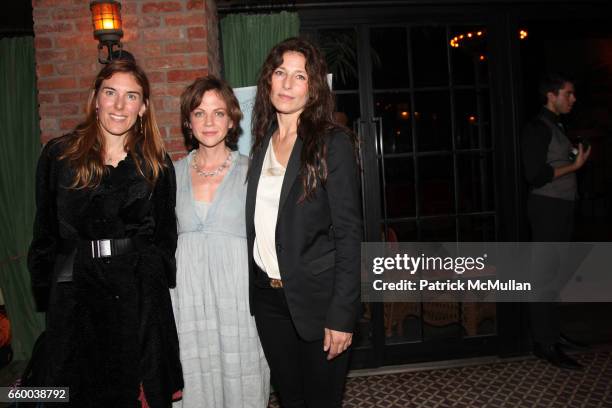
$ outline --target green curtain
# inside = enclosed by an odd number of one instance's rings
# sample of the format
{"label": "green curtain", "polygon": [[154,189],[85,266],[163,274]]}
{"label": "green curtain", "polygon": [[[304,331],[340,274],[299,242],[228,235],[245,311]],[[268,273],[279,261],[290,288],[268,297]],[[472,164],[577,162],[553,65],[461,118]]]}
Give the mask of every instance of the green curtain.
{"label": "green curtain", "polygon": [[277,43],[285,39],[299,34],[299,18],[297,13],[281,12],[276,14],[257,15],[237,14],[227,16],[221,20],[221,37],[223,45],[223,53],[225,78],[232,87],[255,86],[260,67],[271,48]]}
{"label": "green curtain", "polygon": [[26,263],[26,254],[31,238],[35,207],[34,197],[35,173],[36,164],[40,151],[39,120],[37,108],[37,97],[34,50],[34,42],[32,37],[0,38],[0,283],[12,329],[12,346],[17,360],[28,359],[35,340],[44,327],[44,318],[42,314],[36,313],[33,299],[31,295],[29,274]]}

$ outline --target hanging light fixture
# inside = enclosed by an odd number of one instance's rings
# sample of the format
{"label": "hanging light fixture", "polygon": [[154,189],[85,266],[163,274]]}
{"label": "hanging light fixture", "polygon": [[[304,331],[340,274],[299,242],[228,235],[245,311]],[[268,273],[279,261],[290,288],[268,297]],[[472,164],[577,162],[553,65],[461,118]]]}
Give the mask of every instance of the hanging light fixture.
{"label": "hanging light fixture", "polygon": [[[120,40],[123,36],[121,14],[121,4],[114,0],[98,0],[90,2],[90,9],[92,13],[92,20],[94,32],[94,37],[99,41],[98,48],[98,59],[100,63],[107,64],[114,59],[120,58],[122,50],[122,45]],[[104,59],[102,51],[105,47],[108,53]]]}

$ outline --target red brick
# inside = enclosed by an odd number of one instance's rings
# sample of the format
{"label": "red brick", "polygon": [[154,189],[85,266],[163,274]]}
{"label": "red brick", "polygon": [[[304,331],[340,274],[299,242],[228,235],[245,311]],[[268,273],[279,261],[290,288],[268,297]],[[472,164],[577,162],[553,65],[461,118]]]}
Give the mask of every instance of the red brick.
{"label": "red brick", "polygon": [[171,58],[165,57],[147,58],[143,64],[147,69],[156,70],[160,69],[179,68],[186,68],[190,67],[190,60],[187,56],[183,55],[176,55]]}
{"label": "red brick", "polygon": [[162,71],[162,72],[158,71],[154,71],[152,72],[147,72],[148,79],[151,84],[158,83],[165,83],[166,81],[166,73]]}
{"label": "red brick", "polygon": [[183,136],[182,132],[182,128],[179,126],[171,126],[168,131],[169,136],[171,137],[182,138]]}
{"label": "red brick", "polygon": [[71,118],[67,118],[65,119],[61,119],[60,121],[60,125],[59,125],[61,130],[69,131],[74,129],[82,120],[83,119]]}
{"label": "red brick", "polygon": [[149,28],[160,27],[161,25],[161,17],[158,15],[146,15],[142,16],[142,15],[138,17],[138,27],[141,28]]}
{"label": "red brick", "polygon": [[200,40],[194,40],[192,41],[186,41],[167,43],[165,46],[165,52],[168,54],[173,54],[177,53],[184,54],[182,53],[202,52],[207,50],[207,46],[206,41]]}
{"label": "red brick", "polygon": [[190,64],[192,68],[195,68],[199,66],[202,67],[207,67],[209,63],[208,55],[203,53],[201,54],[191,55],[190,58]]}
{"label": "red brick", "polygon": [[91,20],[92,19],[78,19],[80,20],[75,20],[74,23],[76,27],[76,31],[80,33],[91,33],[91,34],[93,38],[93,26]]}
{"label": "red brick", "polygon": [[52,42],[50,38],[46,37],[36,36],[35,39],[35,48],[38,49],[47,49],[52,47]]}
{"label": "red brick", "polygon": [[172,1],[165,1],[161,2],[147,2],[142,5],[142,13],[161,12],[175,12],[181,10],[181,3]]}
{"label": "red brick", "polygon": [[122,0],[121,3],[122,4],[121,11],[122,17],[127,15],[134,14],[138,14],[139,12],[139,7],[141,3],[141,0]]}
{"label": "red brick", "polygon": [[41,33],[56,33],[69,32],[73,32],[73,24],[66,22],[59,22],[52,24],[42,24],[36,26],[36,31],[37,35]]}
{"label": "red brick", "polygon": [[46,131],[50,131],[57,130],[59,129],[58,124],[58,119],[54,118],[42,117],[40,122],[41,130]]}
{"label": "red brick", "polygon": [[47,103],[55,103],[56,99],[56,94],[54,93],[39,92],[38,95],[38,100],[40,104]]}
{"label": "red brick", "polygon": [[36,72],[38,77],[45,77],[52,76],[54,73],[54,65],[52,64],[38,64],[36,67]]}
{"label": "red brick", "polygon": [[180,124],[180,115],[178,111],[172,112],[160,112],[156,109],[156,118],[159,124],[162,125],[176,125]]}
{"label": "red brick", "polygon": [[[79,88],[77,89],[90,90],[88,89],[93,89],[94,83],[95,78],[97,74],[97,72],[94,74],[82,76],[79,80]],[[100,68],[101,70],[101,65]]]}
{"label": "red brick", "polygon": [[204,4],[203,0],[189,0],[186,6],[187,10],[200,9],[204,9]]}
{"label": "red brick", "polygon": [[205,27],[189,27],[187,33],[188,31],[188,38],[193,39],[203,39],[207,37],[207,32]]}
{"label": "red brick", "polygon": [[197,78],[206,74],[202,69],[191,70],[187,69],[188,70],[175,70],[169,71],[167,75],[169,83],[174,82],[192,81]]}
{"label": "red brick", "polygon": [[79,92],[72,92],[60,93],[58,97],[60,103],[75,103],[79,104],[82,103],[86,103],[88,97],[89,91],[81,91]]}
{"label": "red brick", "polygon": [[179,152],[184,151],[186,150],[185,143],[183,138],[169,138],[164,140],[164,143],[167,151],[174,152]]}
{"label": "red brick", "polygon": [[[136,43],[131,44],[134,49],[129,51],[139,60],[140,60],[146,57],[159,57],[164,55],[163,50],[163,45],[158,42],[150,42],[144,43],[140,42],[136,48]],[[143,62],[143,66],[148,72],[149,67]],[[127,49],[127,45],[123,47]]]}
{"label": "red brick", "polygon": [[129,42],[135,42],[139,40],[139,36],[140,32],[138,29],[125,29],[124,31],[124,35],[121,41],[125,44],[124,45]]}
{"label": "red brick", "polygon": [[164,97],[163,102],[163,107],[164,111],[170,111],[179,112],[180,110],[180,99],[177,97]]}
{"label": "red brick", "polygon": [[64,7],[60,7],[54,8],[53,15],[53,20],[75,20],[86,16],[91,19],[91,13],[88,7],[80,6]]}
{"label": "red brick", "polygon": [[33,7],[33,13],[34,27],[36,30],[36,25],[42,23],[46,20],[48,20],[50,15],[51,9]]}
{"label": "red brick", "polygon": [[53,6],[67,5],[71,5],[73,4],[73,0],[32,0],[32,6],[35,8],[45,8]]}
{"label": "red brick", "polygon": [[37,46],[36,55],[37,63],[42,63],[57,62],[73,60],[76,57],[75,50],[71,49],[65,50],[39,50]]}
{"label": "red brick", "polygon": [[181,29],[176,27],[166,28],[151,29],[143,31],[143,40],[147,41],[164,40],[162,41],[169,40],[183,39],[185,36]]}
{"label": "red brick", "polygon": [[45,104],[39,107],[39,111],[42,116],[61,116],[74,115],[78,113],[79,109],[78,105],[72,104],[61,104],[57,105]]}
{"label": "red brick", "polygon": [[92,62],[88,63],[80,62],[73,62],[75,63],[56,64],[56,69],[59,75],[85,75],[95,73],[97,73],[97,69],[96,65]]}
{"label": "red brick", "polygon": [[165,22],[166,26],[188,26],[201,25],[205,24],[205,17],[203,13],[197,13],[191,12],[193,13],[182,15],[174,15],[165,17]]}
{"label": "red brick", "polygon": [[53,89],[72,89],[76,88],[77,82],[75,78],[69,77],[58,77],[60,78],[44,79],[39,79],[38,84],[38,90]]}
{"label": "red brick", "polygon": [[60,35],[55,38],[55,48],[64,48],[68,49],[76,47],[92,47],[94,50],[97,45],[97,42],[91,33],[86,33],[85,36],[82,32],[78,34],[68,35]]}

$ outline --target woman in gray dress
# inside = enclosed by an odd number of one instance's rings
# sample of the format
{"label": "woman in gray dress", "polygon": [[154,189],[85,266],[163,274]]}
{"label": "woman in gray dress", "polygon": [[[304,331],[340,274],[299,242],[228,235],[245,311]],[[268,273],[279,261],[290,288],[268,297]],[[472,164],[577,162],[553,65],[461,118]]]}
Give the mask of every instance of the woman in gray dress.
{"label": "woman in gray dress", "polygon": [[214,408],[267,407],[269,392],[269,370],[259,342],[254,321],[249,313],[248,298],[248,274],[245,211],[247,158],[232,150],[239,136],[239,124],[242,114],[232,90],[225,82],[212,76],[197,79],[181,95],[181,122],[190,153],[176,164],[177,188],[176,214],[178,223],[177,270],[177,285],[172,297],[180,344],[180,354],[185,382],[182,400],[174,405],[183,407]]}

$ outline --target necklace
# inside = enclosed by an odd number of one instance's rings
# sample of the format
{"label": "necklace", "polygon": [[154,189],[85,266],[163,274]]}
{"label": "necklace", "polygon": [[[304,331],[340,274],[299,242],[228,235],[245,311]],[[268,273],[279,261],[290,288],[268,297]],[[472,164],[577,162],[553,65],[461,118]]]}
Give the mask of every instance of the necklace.
{"label": "necklace", "polygon": [[201,169],[197,164],[197,150],[193,158],[191,165],[197,174],[204,177],[213,177],[220,174],[225,168],[229,167],[231,160],[231,151],[228,155],[224,162],[216,169],[212,171],[206,171]]}

